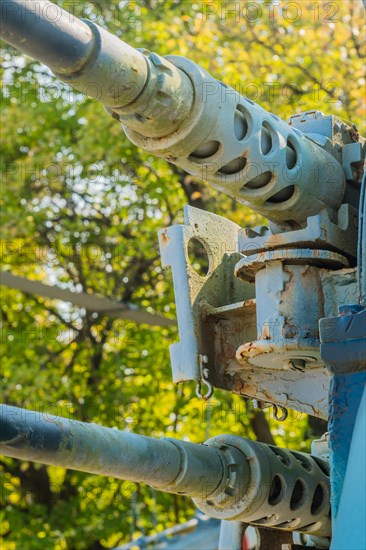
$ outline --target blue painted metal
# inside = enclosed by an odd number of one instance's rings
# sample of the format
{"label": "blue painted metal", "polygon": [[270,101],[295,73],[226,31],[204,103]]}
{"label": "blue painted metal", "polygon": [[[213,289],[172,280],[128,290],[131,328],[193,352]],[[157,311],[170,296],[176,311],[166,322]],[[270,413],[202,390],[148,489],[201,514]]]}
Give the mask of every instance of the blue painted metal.
{"label": "blue painted metal", "polygon": [[320,320],[321,350],[322,358],[333,375],[330,386],[329,429],[331,484],[331,498],[333,529],[334,534],[332,548],[339,550],[364,550],[366,546],[365,521],[366,513],[365,480],[365,408],[366,366],[366,310],[359,303],[339,307],[339,317]]}
{"label": "blue painted metal", "polygon": [[333,519],[337,517],[347,465],[355,422],[366,382],[366,372],[354,373],[334,375],[331,382],[330,397],[329,426],[330,458],[331,484],[331,502]]}
{"label": "blue painted metal", "polygon": [[[337,515],[333,522],[333,539],[331,547],[332,550],[343,550],[347,549],[358,550],[365,550],[366,546],[366,529],[365,525],[366,511],[366,440],[365,436],[366,432],[366,389],[364,389],[362,398],[359,407],[356,422],[353,431],[352,441],[348,457],[348,462],[340,501]],[[355,377],[355,383],[358,375],[350,375]]]}

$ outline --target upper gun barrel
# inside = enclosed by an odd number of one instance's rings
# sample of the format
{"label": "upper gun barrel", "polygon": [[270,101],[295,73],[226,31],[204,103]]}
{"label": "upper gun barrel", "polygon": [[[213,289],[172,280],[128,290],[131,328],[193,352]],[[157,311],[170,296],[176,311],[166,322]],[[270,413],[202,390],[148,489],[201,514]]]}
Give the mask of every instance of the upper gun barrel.
{"label": "upper gun barrel", "polygon": [[344,197],[346,181],[340,162],[317,142],[211,76],[203,69],[188,59],[177,56],[161,57],[146,50],[137,50],[91,22],[79,20],[46,0],[1,0],[2,37],[16,47],[49,65],[55,74],[87,95],[99,100],[121,121],[125,132],[132,142],[150,152],[166,159],[253,209],[274,222],[292,227],[305,226],[307,218],[327,208],[334,216]]}

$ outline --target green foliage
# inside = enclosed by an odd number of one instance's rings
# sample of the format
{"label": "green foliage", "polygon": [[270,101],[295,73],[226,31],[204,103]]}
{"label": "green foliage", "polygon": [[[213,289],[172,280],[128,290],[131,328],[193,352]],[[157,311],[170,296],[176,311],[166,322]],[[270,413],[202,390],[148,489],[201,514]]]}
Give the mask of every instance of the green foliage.
{"label": "green foliage", "polygon": [[[242,225],[254,225],[259,220],[254,213],[131,145],[104,109],[56,80],[46,68],[4,45],[2,112],[2,268],[27,277],[136,304],[174,318],[174,300],[170,274],[160,268],[157,229],[182,221],[182,209],[186,201],[228,217]],[[2,399],[6,403],[155,436],[168,435],[200,442],[209,436],[227,432],[255,438],[251,421],[254,413],[241,398],[217,391],[209,408],[196,399],[192,386],[175,388],[171,381],[168,346],[178,338],[176,330],[138,326],[131,322],[97,316],[65,304],[2,288],[2,367],[3,376]],[[301,15],[276,9],[272,18],[268,3],[256,2],[261,11],[251,15],[240,2],[241,12],[229,15],[230,3],[145,0],[137,2],[68,2],[58,3],[78,15],[90,18],[136,47],[145,47],[165,55],[172,53],[188,56],[215,75],[283,118],[306,109],[318,109],[361,123],[363,80],[362,9],[360,1],[331,1],[336,13],[329,13],[329,3],[300,1]],[[194,511],[190,500],[152,491],[149,487],[2,458],[3,498],[2,549],[77,550],[111,548],[141,533],[150,534],[191,517]],[[277,444],[308,450],[311,433],[306,417],[294,413],[281,425],[267,415]]]}

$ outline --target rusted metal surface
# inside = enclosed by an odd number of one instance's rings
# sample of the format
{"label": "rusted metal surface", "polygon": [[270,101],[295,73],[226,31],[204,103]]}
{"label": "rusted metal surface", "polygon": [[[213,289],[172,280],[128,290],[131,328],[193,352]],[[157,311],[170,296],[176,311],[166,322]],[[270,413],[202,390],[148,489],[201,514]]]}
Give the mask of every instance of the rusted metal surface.
{"label": "rusted metal surface", "polygon": [[[187,206],[185,213],[185,225],[168,228],[160,233],[160,242],[163,264],[172,266],[181,341],[170,348],[174,381],[196,380],[200,379],[199,356],[207,356],[208,382],[216,387],[317,416],[327,418],[329,377],[319,353],[318,319],[337,310],[337,301],[357,295],[355,269],[339,269],[335,271],[319,267],[319,263],[337,262],[337,268],[348,261],[332,251],[300,250],[299,255],[293,250],[282,250],[285,258],[281,264],[280,257],[268,255],[273,261],[263,262],[263,269],[255,275],[264,281],[256,287],[246,281],[240,282],[234,275],[241,234],[238,226],[211,214]],[[188,242],[194,237],[199,238],[206,248],[211,266],[205,278],[195,272],[188,255]],[[241,260],[244,273],[247,258]],[[273,254],[282,254],[278,249]],[[308,265],[312,261],[317,265]]]}
{"label": "rusted metal surface", "polygon": [[256,292],[256,318],[258,333],[255,340],[241,345],[236,352],[236,357],[239,363],[244,360],[254,366],[284,370],[293,369],[304,373],[306,369],[323,367],[319,350],[320,343],[319,338],[318,320],[324,315],[324,301],[319,268],[328,266],[339,267],[348,263],[346,259],[337,253],[323,250],[299,249],[279,249],[248,256],[242,259],[235,268],[235,275],[245,280],[255,278]]}
{"label": "rusted metal surface", "polygon": [[357,235],[358,231],[357,224],[358,213],[357,208],[344,202],[338,210],[337,223],[330,219],[327,210],[321,211],[318,215],[308,217],[305,228],[295,229],[288,231],[278,232],[278,230],[274,232],[265,226],[255,229],[244,228],[239,231],[239,251],[245,254],[254,254],[284,248],[297,248],[327,250],[332,250],[346,256],[353,266],[356,260],[356,253]]}
{"label": "rusted metal surface", "polygon": [[235,268],[235,276],[244,280],[254,281],[256,274],[267,266],[271,262],[280,262],[284,265],[295,265],[316,266],[324,268],[328,268],[339,269],[343,267],[348,267],[348,261],[343,255],[328,250],[299,248],[281,248],[273,250],[269,250],[262,252],[252,251],[238,262]]}
{"label": "rusted metal surface", "polygon": [[231,309],[228,307],[219,309],[217,315],[211,314],[205,318],[204,329],[205,340],[214,344],[207,349],[208,359],[208,364],[212,365],[209,379],[213,385],[236,393],[271,403],[276,403],[285,407],[324,418],[327,417],[328,404],[329,376],[324,368],[318,368],[308,369],[303,372],[296,369],[279,370],[261,368],[253,366],[244,358],[239,362],[236,355],[238,349],[243,342],[254,341],[257,336],[255,301],[251,301]]}

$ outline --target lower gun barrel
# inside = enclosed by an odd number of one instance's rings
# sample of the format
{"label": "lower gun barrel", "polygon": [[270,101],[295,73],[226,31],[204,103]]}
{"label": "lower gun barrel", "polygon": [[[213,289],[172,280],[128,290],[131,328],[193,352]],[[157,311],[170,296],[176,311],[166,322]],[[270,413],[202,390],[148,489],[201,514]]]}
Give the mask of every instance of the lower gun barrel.
{"label": "lower gun barrel", "polygon": [[145,482],[159,490],[192,497],[197,507],[212,517],[228,520],[237,520],[269,527],[306,532],[328,537],[331,531],[329,515],[330,499],[328,465],[322,459],[302,453],[282,449],[230,435],[216,436],[202,445],[171,439],[158,439],[31,411],[9,406],[0,405],[0,453],[11,457],[39,462],[137,482]]}
{"label": "lower gun barrel", "polygon": [[200,497],[206,490],[211,492],[217,488],[225,473],[219,454],[214,448],[171,439],[158,439],[123,431],[9,406],[0,405],[0,453],[15,458],[34,461],[121,479],[147,483],[156,488],[164,491]]}

